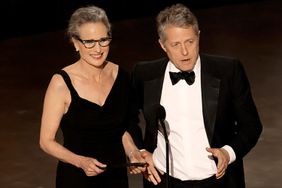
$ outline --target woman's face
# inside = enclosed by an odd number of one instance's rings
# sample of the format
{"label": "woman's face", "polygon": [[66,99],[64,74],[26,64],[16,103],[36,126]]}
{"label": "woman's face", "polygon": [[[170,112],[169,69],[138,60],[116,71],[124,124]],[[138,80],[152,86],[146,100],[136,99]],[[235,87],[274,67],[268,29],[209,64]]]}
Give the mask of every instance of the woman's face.
{"label": "woman's face", "polygon": [[108,31],[105,25],[101,22],[96,22],[98,23],[86,23],[80,26],[79,31],[80,35],[76,37],[79,37],[77,38],[73,38],[74,45],[77,51],[79,51],[81,60],[85,62],[90,65],[97,67],[97,68],[102,66],[106,59],[108,55],[109,51],[109,46],[110,40],[108,35]]}

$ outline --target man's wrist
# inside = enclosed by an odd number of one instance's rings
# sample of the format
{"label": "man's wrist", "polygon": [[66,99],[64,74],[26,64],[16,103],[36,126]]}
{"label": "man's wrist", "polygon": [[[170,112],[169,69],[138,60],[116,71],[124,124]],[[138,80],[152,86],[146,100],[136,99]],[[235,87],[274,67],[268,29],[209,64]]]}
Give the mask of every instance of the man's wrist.
{"label": "man's wrist", "polygon": [[227,164],[230,164],[236,160],[236,155],[234,151],[231,146],[227,145],[223,146],[222,148],[226,150],[229,156],[229,163]]}

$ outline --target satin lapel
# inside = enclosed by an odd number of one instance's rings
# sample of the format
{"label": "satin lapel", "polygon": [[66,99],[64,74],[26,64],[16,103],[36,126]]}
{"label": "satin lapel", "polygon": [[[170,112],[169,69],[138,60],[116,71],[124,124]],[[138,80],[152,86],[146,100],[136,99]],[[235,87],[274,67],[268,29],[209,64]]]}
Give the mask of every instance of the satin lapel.
{"label": "satin lapel", "polygon": [[146,107],[151,106],[155,104],[159,104],[160,102],[161,93],[164,76],[162,76],[156,79],[144,82],[144,107]]}
{"label": "satin lapel", "polygon": [[202,92],[203,112],[205,127],[210,145],[212,142],[213,136],[215,123],[217,112],[218,102],[220,83],[220,79],[214,77],[210,75],[209,74],[205,69],[203,65],[202,66],[202,75],[201,73],[202,81]]}
{"label": "satin lapel", "polygon": [[145,144],[147,147],[148,151],[153,152],[156,147],[157,143],[158,122],[157,119],[158,107],[160,103],[161,92],[162,88],[163,78],[165,76],[162,76],[149,81],[146,81],[143,83],[144,91],[143,111],[146,122],[145,139]]}
{"label": "satin lapel", "polygon": [[[159,68],[155,69],[154,75],[156,76],[154,78],[150,80],[144,81],[144,107],[143,105],[144,111],[144,115],[153,122],[155,122],[154,121],[156,117],[156,111],[155,107],[159,105],[160,103],[161,94],[164,77],[164,73],[166,68],[167,63],[167,59],[164,59],[156,64],[156,66]],[[155,71],[157,70],[158,72]]]}

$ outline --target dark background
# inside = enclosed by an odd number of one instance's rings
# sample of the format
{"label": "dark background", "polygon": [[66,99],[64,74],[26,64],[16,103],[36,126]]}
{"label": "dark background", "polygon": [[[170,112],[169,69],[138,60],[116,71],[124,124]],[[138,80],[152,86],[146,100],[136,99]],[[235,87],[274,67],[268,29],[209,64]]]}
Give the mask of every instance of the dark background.
{"label": "dark background", "polygon": [[5,0],[0,3],[1,8],[0,11],[1,34],[0,39],[4,39],[49,31],[53,31],[66,28],[68,19],[73,11],[78,7],[86,5],[93,4],[105,9],[111,22],[119,20],[143,17],[155,15],[163,8],[168,5],[179,2],[187,5],[192,9],[201,9],[223,5],[256,2],[260,0],[177,0],[104,0],[36,0]]}

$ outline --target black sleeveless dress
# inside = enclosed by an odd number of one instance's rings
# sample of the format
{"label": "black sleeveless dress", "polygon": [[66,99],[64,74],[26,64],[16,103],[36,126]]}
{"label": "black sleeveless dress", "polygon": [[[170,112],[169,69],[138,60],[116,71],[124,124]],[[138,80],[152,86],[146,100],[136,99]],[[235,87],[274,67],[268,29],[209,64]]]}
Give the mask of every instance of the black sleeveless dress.
{"label": "black sleeveless dress", "polygon": [[[62,70],[58,72],[63,78],[70,91],[72,100],[67,113],[62,118],[60,126],[64,139],[64,147],[77,154],[95,158],[101,162],[108,165],[122,164],[126,162],[126,158],[122,143],[122,136],[126,129],[128,123],[127,122],[129,94],[129,74],[119,67],[118,74],[111,90],[103,106],[100,106],[79,96],[72,84],[70,78],[66,72]],[[59,161],[57,169],[56,184],[56,188],[111,188],[115,187],[124,188],[128,187],[127,169],[125,167],[119,168],[108,168],[105,172],[93,177],[88,177],[81,168]]]}

